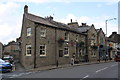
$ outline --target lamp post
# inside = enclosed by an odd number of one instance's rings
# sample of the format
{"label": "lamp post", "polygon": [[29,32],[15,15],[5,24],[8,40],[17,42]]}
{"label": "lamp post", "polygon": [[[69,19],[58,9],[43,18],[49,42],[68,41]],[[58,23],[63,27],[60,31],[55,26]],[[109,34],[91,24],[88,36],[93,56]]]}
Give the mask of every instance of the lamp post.
{"label": "lamp post", "polygon": [[111,18],[113,19],[109,19],[105,21],[106,27],[106,53],[105,58],[108,54],[107,43],[107,22],[112,20],[116,20],[118,18]]}

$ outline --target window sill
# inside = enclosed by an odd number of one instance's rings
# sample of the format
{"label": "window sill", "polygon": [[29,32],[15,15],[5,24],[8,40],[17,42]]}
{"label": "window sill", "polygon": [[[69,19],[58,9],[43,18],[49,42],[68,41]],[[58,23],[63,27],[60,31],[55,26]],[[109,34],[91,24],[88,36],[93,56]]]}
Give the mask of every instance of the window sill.
{"label": "window sill", "polygon": [[65,40],[65,42],[69,42],[69,40]]}
{"label": "window sill", "polygon": [[31,57],[31,55],[26,55],[26,57]]}
{"label": "window sill", "polygon": [[46,37],[40,37],[40,39],[46,39]]}
{"label": "window sill", "polygon": [[46,58],[46,56],[42,56],[44,55],[40,56],[40,58]]}
{"label": "window sill", "polygon": [[64,56],[65,58],[69,58],[69,56]]}

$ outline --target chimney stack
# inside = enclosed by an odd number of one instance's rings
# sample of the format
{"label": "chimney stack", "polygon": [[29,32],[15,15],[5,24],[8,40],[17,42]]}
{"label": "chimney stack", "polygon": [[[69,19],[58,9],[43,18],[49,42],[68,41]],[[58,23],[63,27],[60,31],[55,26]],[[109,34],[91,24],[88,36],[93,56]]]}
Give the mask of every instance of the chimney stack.
{"label": "chimney stack", "polygon": [[24,7],[24,13],[28,13],[28,6],[26,4]]}
{"label": "chimney stack", "polygon": [[71,18],[71,22],[72,24],[72,20]]}
{"label": "chimney stack", "polygon": [[82,26],[86,26],[86,23],[82,23]]}
{"label": "chimney stack", "polygon": [[112,32],[112,34],[117,34],[117,32]]}

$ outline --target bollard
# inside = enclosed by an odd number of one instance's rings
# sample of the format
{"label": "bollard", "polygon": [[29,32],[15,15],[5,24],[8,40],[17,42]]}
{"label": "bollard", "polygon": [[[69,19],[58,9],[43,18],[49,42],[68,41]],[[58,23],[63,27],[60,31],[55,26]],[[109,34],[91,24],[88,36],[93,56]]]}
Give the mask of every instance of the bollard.
{"label": "bollard", "polygon": [[12,66],[12,71],[15,71],[15,65]]}
{"label": "bollard", "polygon": [[58,67],[58,59],[56,62],[56,67]]}

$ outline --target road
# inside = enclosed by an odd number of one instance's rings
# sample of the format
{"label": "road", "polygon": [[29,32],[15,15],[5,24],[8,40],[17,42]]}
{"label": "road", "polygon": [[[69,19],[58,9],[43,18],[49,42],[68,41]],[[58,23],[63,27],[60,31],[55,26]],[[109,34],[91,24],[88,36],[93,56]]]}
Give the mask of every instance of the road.
{"label": "road", "polygon": [[10,78],[79,78],[83,79],[88,78],[118,78],[118,72],[119,74],[118,70],[118,66],[119,68],[120,66],[117,65],[120,65],[120,63],[116,62],[109,62],[107,63],[94,64],[90,65],[85,65],[73,67],[62,68],[58,69],[48,70],[44,71],[30,72],[13,73],[11,74],[3,74],[3,77]]}

